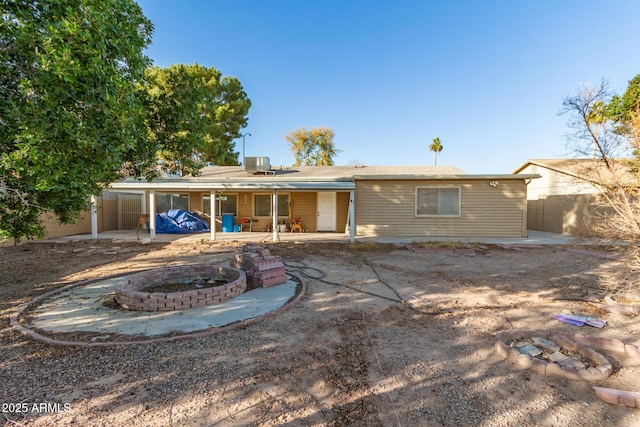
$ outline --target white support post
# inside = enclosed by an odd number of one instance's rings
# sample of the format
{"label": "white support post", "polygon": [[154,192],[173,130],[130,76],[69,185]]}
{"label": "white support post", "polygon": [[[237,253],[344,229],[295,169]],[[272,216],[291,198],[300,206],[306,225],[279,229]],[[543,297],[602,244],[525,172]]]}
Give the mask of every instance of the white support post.
{"label": "white support post", "polygon": [[344,234],[345,236],[350,235],[351,223],[350,224],[351,218],[351,211],[352,207],[350,202],[348,206],[348,211],[345,224],[345,229]]}
{"label": "white support post", "polygon": [[149,195],[149,236],[151,240],[154,240],[156,236],[156,211],[155,194],[155,190],[150,190]]}
{"label": "white support post", "polygon": [[350,189],[349,212],[349,225],[350,241],[352,244],[355,240],[355,233],[356,229],[355,220],[355,191]]}
{"label": "white support post", "polygon": [[273,199],[272,205],[273,209],[272,213],[273,233],[273,242],[277,242],[279,237],[278,236],[278,194],[277,190],[274,190],[273,192],[272,201]]}
{"label": "white support post", "polygon": [[142,214],[146,214],[148,213],[147,208],[147,197],[146,191],[144,191],[141,200],[141,212]]}
{"label": "white support post", "polygon": [[216,214],[217,216],[216,209],[216,193],[215,191],[211,191],[210,196],[210,201],[211,205],[210,207],[211,215],[210,236],[210,240],[215,241],[216,239]]}
{"label": "white support post", "polygon": [[92,195],[90,198],[91,208],[91,229],[92,239],[97,239],[98,237],[97,211],[96,195]]}

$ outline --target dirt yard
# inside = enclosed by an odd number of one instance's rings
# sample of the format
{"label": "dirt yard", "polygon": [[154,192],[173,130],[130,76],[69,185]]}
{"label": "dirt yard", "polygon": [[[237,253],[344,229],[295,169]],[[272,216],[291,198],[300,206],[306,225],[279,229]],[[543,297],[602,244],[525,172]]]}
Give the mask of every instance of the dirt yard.
{"label": "dirt yard", "polygon": [[[0,425],[57,426],[415,426],[640,426],[640,410],[606,404],[596,397],[591,386],[640,391],[640,369],[605,353],[615,368],[609,379],[597,382],[561,380],[518,369],[494,352],[495,337],[498,332],[525,329],[544,333],[555,329],[620,339],[628,344],[640,345],[638,317],[612,315],[580,300],[592,293],[606,293],[600,279],[625,266],[608,251],[574,246],[540,247],[477,246],[475,255],[422,252],[390,245],[360,244],[283,243],[266,246],[293,269],[308,277],[307,292],[301,302],[277,315],[244,327],[206,337],[167,343],[99,348],[52,346],[30,339],[10,327],[9,316],[20,305],[41,294],[79,280],[134,271],[184,261],[228,260],[240,247],[232,243],[150,244],[87,241],[66,244],[32,243],[0,249]],[[605,329],[571,326],[553,319],[562,310],[607,320]]]}

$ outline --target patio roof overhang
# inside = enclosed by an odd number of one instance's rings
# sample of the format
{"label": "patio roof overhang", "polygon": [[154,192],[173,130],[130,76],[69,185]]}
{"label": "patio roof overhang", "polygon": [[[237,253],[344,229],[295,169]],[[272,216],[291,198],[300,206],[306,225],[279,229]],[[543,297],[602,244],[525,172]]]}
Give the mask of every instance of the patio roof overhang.
{"label": "patio roof overhang", "polygon": [[150,182],[135,180],[128,180],[112,183],[108,188],[112,190],[135,190],[174,191],[178,190],[189,191],[211,191],[234,190],[238,191],[271,190],[304,191],[349,191],[355,189],[355,183],[351,180],[321,180],[305,179],[304,181],[294,180],[273,180],[269,181],[259,180],[244,180],[240,179],[231,181],[199,180],[179,179],[181,180],[166,180]]}
{"label": "patio roof overhang", "polygon": [[[350,192],[348,232],[352,243],[355,235],[354,198],[355,182],[349,178],[305,178],[304,180],[288,178],[265,181],[264,179],[247,178],[225,179],[189,178],[187,179],[164,179],[153,182],[130,179],[113,183],[106,189],[117,191],[148,191],[152,193],[166,191],[177,192],[181,191],[210,192],[213,199],[215,193],[229,190],[242,191],[263,191],[268,190],[273,191],[273,240],[278,241],[277,191],[281,190],[288,191],[323,191]],[[151,198],[150,206],[149,229],[151,238],[155,238],[155,204]],[[211,227],[211,240],[215,240],[215,227]],[[211,214],[215,217],[215,211]]]}

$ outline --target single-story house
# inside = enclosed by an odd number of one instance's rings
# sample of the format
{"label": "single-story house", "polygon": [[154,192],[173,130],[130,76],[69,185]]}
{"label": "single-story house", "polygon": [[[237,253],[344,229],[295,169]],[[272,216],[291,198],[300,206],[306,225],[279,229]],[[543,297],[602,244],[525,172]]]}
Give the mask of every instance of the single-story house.
{"label": "single-story house", "polygon": [[[536,174],[541,176],[529,185],[527,194],[528,202],[527,228],[531,230],[545,231],[575,235],[585,235],[592,234],[588,226],[599,219],[600,213],[594,204],[598,196],[603,190],[601,183],[609,179],[611,174],[604,166],[602,160],[592,159],[530,159],[513,171],[514,174]],[[622,169],[623,162],[617,162],[615,166],[623,174],[627,172]]]}
{"label": "single-story house", "polygon": [[[148,214],[151,239],[155,236],[154,214],[171,208],[200,212],[211,222],[211,240],[223,229],[225,219],[232,217],[234,228],[241,227],[243,231],[271,231],[276,239],[279,232],[290,229],[295,222],[303,231],[347,233],[353,242],[355,236],[454,237],[527,237],[527,186],[538,174],[501,174],[471,175],[451,166],[309,166],[271,168],[267,158],[256,158],[262,167],[224,166],[207,166],[198,177],[164,178],[152,181],[129,179],[111,184],[108,193],[117,193],[117,221],[121,228],[135,228],[141,214]],[[255,159],[247,158],[247,165],[256,165]]]}
{"label": "single-story house", "polygon": [[527,193],[539,173],[497,174],[473,175],[451,166],[330,166],[270,167],[267,158],[247,158],[246,166],[208,166],[196,177],[165,177],[152,181],[127,179],[114,183],[95,199],[95,210],[83,214],[77,224],[61,225],[53,218],[46,218],[47,238],[78,234],[96,234],[112,230],[136,229],[141,218],[147,218],[151,238],[155,237],[155,213],[176,209],[199,212],[212,224],[210,238],[215,240],[216,234],[223,231],[223,220],[231,220],[235,230],[258,232],[271,231],[276,239],[281,230],[346,233],[353,242],[355,236],[447,237],[527,237]]}

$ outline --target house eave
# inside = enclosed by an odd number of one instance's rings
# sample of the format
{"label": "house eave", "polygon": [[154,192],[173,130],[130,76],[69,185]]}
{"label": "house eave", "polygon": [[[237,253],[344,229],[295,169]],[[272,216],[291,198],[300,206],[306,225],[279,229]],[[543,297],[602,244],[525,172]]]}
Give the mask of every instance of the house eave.
{"label": "house eave", "polygon": [[400,174],[398,175],[354,175],[354,181],[365,180],[517,180],[536,179],[542,176],[538,174],[454,174],[432,175],[414,175]]}
{"label": "house eave", "polygon": [[141,180],[126,180],[113,183],[107,188],[112,190],[129,191],[139,190],[152,191],[220,191],[224,190],[247,191],[272,190],[305,191],[347,191],[354,190],[356,186],[356,181],[405,180],[435,181],[486,180],[527,180],[541,178],[540,174],[484,174],[480,175],[464,174],[423,175],[413,174],[398,174],[396,175],[355,175],[351,178],[346,177],[323,179],[306,178],[302,181],[290,178],[279,178],[266,181],[262,179],[244,179],[206,180],[194,178],[190,179],[166,179],[149,182]]}
{"label": "house eave", "polygon": [[291,180],[278,180],[266,182],[237,180],[229,181],[209,181],[205,182],[178,180],[170,181],[147,182],[141,181],[128,181],[113,183],[109,186],[109,189],[118,190],[153,190],[157,191],[168,190],[209,191],[232,190],[240,191],[243,190],[249,191],[262,190],[277,190],[302,191],[306,190],[319,191],[347,191],[355,189],[355,183],[350,180],[335,180],[331,181],[307,180],[303,182]]}

